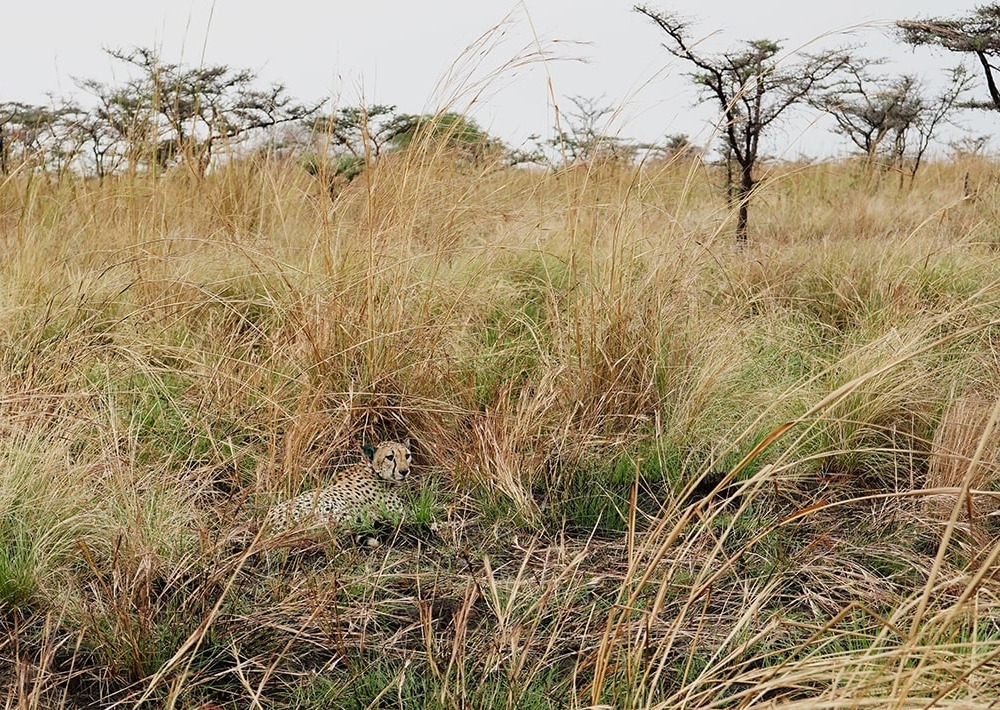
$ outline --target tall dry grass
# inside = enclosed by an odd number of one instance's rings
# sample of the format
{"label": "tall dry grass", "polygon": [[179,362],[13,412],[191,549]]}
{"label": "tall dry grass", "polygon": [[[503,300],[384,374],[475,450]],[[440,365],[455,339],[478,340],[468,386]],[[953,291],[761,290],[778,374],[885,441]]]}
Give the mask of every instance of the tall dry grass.
{"label": "tall dry grass", "polygon": [[[995,168],[989,163],[932,165],[907,189],[848,163],[773,167],[755,208],[751,249],[736,252],[711,169],[686,163],[580,166],[554,172],[469,164],[432,145],[389,156],[331,200],[327,191],[293,162],[235,161],[196,183],[183,173],[97,182],[18,175],[0,185],[0,438],[0,599],[6,703],[11,706],[322,707],[987,707],[1000,692],[996,522],[996,361],[1000,303]],[[421,475],[412,517],[375,553],[323,536],[289,547],[254,535],[254,520],[275,501],[324,483],[333,467],[354,459],[361,441],[412,435]],[[963,196],[967,171],[977,193]]]}

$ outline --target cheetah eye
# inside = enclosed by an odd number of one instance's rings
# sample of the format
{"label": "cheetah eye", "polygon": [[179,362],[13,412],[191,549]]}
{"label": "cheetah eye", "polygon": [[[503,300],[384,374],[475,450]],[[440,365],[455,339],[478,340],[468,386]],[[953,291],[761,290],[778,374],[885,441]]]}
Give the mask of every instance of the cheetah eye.
{"label": "cheetah eye", "polygon": [[386,460],[392,461],[394,458],[394,454],[387,454],[385,457]]}

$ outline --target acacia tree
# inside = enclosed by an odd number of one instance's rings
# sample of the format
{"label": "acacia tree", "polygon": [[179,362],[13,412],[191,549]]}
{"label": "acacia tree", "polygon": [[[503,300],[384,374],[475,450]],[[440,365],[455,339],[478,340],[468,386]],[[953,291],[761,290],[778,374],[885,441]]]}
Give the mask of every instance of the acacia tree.
{"label": "acacia tree", "polygon": [[[937,96],[927,96],[921,91],[919,95],[919,109],[910,134],[914,137],[912,149],[907,145],[911,162],[909,172],[911,180],[914,177],[928,148],[939,127],[950,120],[951,115],[955,109],[962,106],[962,101],[972,82],[970,75],[961,65],[949,70],[949,82]],[[900,160],[905,156],[905,151],[900,153]]]}
{"label": "acacia tree", "polygon": [[970,102],[965,105],[972,108],[984,108],[1000,111],[1000,93],[994,73],[997,69],[994,64],[1000,56],[1000,3],[976,7],[969,15],[962,17],[915,20],[901,20],[896,23],[901,32],[903,41],[914,46],[936,46],[955,52],[975,55],[981,65],[987,84],[990,100]]}
{"label": "acacia tree", "polygon": [[694,144],[687,134],[680,133],[668,135],[662,145],[658,147],[660,157],[667,159],[678,159],[690,161],[700,160],[704,152],[704,148]]}
{"label": "acacia tree", "polygon": [[375,104],[371,106],[342,107],[332,114],[316,117],[312,122],[313,131],[328,138],[334,154],[349,155],[354,158],[377,160],[388,146],[401,134],[412,129],[417,119],[407,114],[398,114],[394,105]]}
{"label": "acacia tree", "polygon": [[316,112],[322,104],[304,105],[291,98],[281,83],[259,88],[256,73],[247,69],[236,70],[226,65],[191,67],[162,61],[153,50],[139,47],[127,51],[111,50],[109,55],[138,70],[138,75],[118,87],[91,80],[81,80],[80,86],[96,97],[99,104],[98,116],[113,128],[126,147],[132,165],[144,162],[147,166],[161,169],[182,160],[199,178],[206,172],[220,144],[229,145],[243,141],[254,132],[305,119]]}
{"label": "acacia tree", "polygon": [[158,145],[159,134],[153,100],[148,87],[142,78],[135,78],[118,85],[106,84],[95,79],[76,79],[78,86],[96,98],[96,104],[91,111],[92,119],[88,124],[97,147],[95,170],[100,178],[106,173],[107,166],[125,164],[129,172],[134,172],[142,166],[151,167],[164,167],[165,159]]}
{"label": "acacia tree", "polygon": [[73,124],[72,130],[77,136],[85,156],[81,158],[85,170],[90,170],[101,182],[108,175],[117,171],[125,157],[120,140],[120,135],[113,125],[106,120],[100,107],[94,107],[80,116]]}
{"label": "acacia tree", "polygon": [[6,175],[16,167],[42,168],[60,175],[67,171],[78,157],[82,143],[72,129],[83,110],[70,103],[58,103],[54,101],[51,106],[34,105],[17,102],[7,102],[0,104],[0,174]]}
{"label": "acacia tree", "polygon": [[802,55],[798,61],[778,60],[780,45],[772,40],[758,40],[743,42],[739,49],[712,57],[695,51],[688,39],[687,23],[672,14],[655,10],[645,6],[635,6],[634,10],[652,20],[667,37],[664,47],[674,56],[695,66],[690,78],[716,102],[721,114],[724,149],[738,165],[739,182],[726,188],[738,206],[736,234],[738,244],[743,245],[747,241],[749,204],[756,183],[755,170],[758,161],[761,137],[789,109],[804,102],[809,96],[832,80],[848,59],[848,55],[840,50],[813,55]]}
{"label": "acacia tree", "polygon": [[566,162],[571,163],[590,162],[602,160],[613,161],[631,161],[639,150],[638,146],[627,143],[617,136],[608,135],[602,130],[608,116],[614,113],[614,107],[598,103],[604,99],[595,99],[582,96],[573,96],[568,99],[574,105],[573,109],[560,112],[562,120],[556,127],[556,136],[550,141],[550,145],[561,152]]}
{"label": "acacia tree", "polygon": [[342,107],[329,114],[317,115],[308,122],[306,135],[299,139],[299,145],[307,145],[307,151],[303,158],[303,168],[324,183],[331,197],[335,197],[341,187],[363,173],[368,165],[377,161],[384,152],[392,147],[393,141],[401,134],[412,129],[417,117],[397,113],[394,105],[376,104],[369,106],[362,105]]}
{"label": "acacia tree", "polygon": [[44,107],[12,101],[0,104],[0,175],[7,175],[15,165],[32,164],[38,162],[38,157],[42,152],[40,138],[44,131],[44,125],[51,120],[48,110]]}
{"label": "acacia tree", "polygon": [[886,141],[898,144],[915,120],[920,110],[918,80],[912,74],[893,77],[875,75],[871,67],[884,63],[882,59],[853,58],[844,65],[844,78],[842,83],[814,94],[809,100],[814,107],[830,115],[836,123],[835,131],[849,140],[865,156],[867,163],[873,163]]}
{"label": "acacia tree", "polygon": [[76,129],[79,122],[87,113],[73,102],[65,101],[56,103],[48,110],[49,119],[44,125],[44,136],[43,140],[45,153],[43,159],[47,169],[60,177],[77,167],[81,167],[80,160],[84,139]]}
{"label": "acacia tree", "polygon": [[912,75],[906,74],[894,77],[876,75],[871,67],[884,63],[881,59],[851,58],[844,66],[844,79],[836,85],[814,94],[809,100],[812,105],[830,115],[836,123],[835,131],[849,140],[865,157],[866,164],[871,165],[881,156],[888,166],[898,168],[902,176],[904,163],[908,163],[908,172],[911,178],[916,174],[933,137],[966,93],[971,79],[962,66],[950,70],[948,85],[936,96],[929,95],[921,81]]}

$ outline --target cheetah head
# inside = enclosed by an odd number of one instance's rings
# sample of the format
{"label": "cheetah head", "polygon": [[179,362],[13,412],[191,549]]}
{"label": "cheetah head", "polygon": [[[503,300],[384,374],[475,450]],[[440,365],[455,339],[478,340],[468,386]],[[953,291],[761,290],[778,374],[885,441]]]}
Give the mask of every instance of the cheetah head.
{"label": "cheetah head", "polygon": [[380,478],[387,481],[403,481],[409,473],[411,461],[410,440],[408,437],[402,444],[392,441],[383,442],[376,447],[369,445],[364,446],[364,453],[376,475]]}

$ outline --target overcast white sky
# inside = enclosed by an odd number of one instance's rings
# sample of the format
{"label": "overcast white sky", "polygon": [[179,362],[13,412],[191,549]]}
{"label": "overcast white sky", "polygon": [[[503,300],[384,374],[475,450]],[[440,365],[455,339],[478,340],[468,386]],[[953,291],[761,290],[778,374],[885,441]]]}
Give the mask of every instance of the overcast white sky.
{"label": "overcast white sky", "polygon": [[[84,98],[72,81],[73,76],[112,80],[119,68],[102,52],[103,47],[153,46],[166,61],[221,63],[257,70],[266,81],[282,81],[297,98],[311,100],[333,95],[343,104],[387,102],[408,113],[435,109],[442,105],[470,114],[494,133],[517,145],[530,134],[549,135],[554,118],[549,84],[562,109],[572,108],[565,97],[583,95],[621,108],[608,132],[649,141],[679,132],[704,140],[712,106],[697,106],[698,94],[683,74],[689,69],[670,57],[660,45],[659,29],[632,10],[633,0],[525,0],[521,2],[478,2],[467,0],[426,0],[422,2],[283,0],[144,0],[38,0],[8,4],[4,11],[5,36],[0,48],[0,99],[44,103],[47,93]],[[893,19],[965,13],[974,3],[942,0],[844,0],[828,3],[790,3],[786,0],[679,0],[649,4],[695,20],[690,30],[706,50],[724,49],[741,39],[778,38],[788,50],[807,44],[813,49],[861,43],[872,56],[891,56],[894,71],[915,72],[933,81],[958,57],[926,49],[913,50],[895,43],[888,29]],[[773,150],[788,157],[844,151],[842,141],[801,120],[789,124],[771,140]],[[548,62],[501,68],[540,47],[554,59]],[[459,62],[468,46],[500,24],[483,51]],[[970,121],[979,134],[993,130],[995,121],[989,116]]]}

